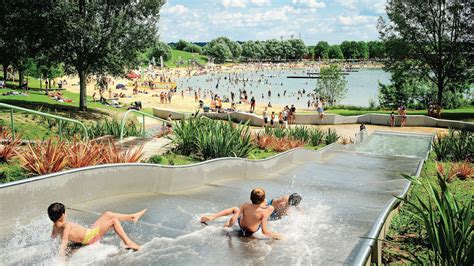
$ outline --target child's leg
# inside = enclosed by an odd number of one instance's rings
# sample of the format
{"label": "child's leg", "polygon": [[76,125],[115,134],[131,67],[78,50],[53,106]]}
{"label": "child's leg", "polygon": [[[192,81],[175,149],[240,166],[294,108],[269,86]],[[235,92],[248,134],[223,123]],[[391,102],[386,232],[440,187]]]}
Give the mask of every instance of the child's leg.
{"label": "child's leg", "polygon": [[145,210],[142,212],[130,215],[118,214],[110,212],[105,213],[93,224],[99,227],[99,235],[102,236],[104,235],[112,228],[126,245],[126,248],[131,248],[136,250],[141,247],[128,238],[120,222],[125,220],[132,221],[139,218],[137,215],[142,216]]}
{"label": "child's leg", "polygon": [[213,215],[207,216],[205,216],[201,217],[201,222],[204,222],[211,221],[220,217],[225,216],[226,216],[240,212],[238,207],[231,207],[233,208],[226,209],[219,212]]}
{"label": "child's leg", "polygon": [[102,216],[106,216],[112,218],[116,218],[120,220],[118,221],[130,221],[137,222],[139,218],[141,218],[147,210],[148,209],[145,209],[141,211],[133,214],[128,214],[114,213],[109,211],[105,212]]}

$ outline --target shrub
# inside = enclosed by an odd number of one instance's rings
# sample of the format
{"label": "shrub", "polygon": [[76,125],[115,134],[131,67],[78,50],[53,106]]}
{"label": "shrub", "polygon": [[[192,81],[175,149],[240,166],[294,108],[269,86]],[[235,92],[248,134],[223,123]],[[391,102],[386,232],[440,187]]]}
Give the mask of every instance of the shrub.
{"label": "shrub", "polygon": [[297,140],[299,140],[305,143],[309,142],[309,141],[311,137],[311,131],[308,127],[304,126],[294,126],[296,127],[288,128],[287,131],[287,136],[292,139]]}
{"label": "shrub", "polygon": [[460,179],[463,180],[464,180],[473,176],[474,174],[474,169],[471,165],[469,161],[466,160],[466,161],[458,163],[455,163],[452,165],[451,172]]}
{"label": "shrub", "polygon": [[158,155],[154,155],[150,157],[148,161],[150,163],[157,164],[161,164],[163,160],[162,156]]}
{"label": "shrub", "polygon": [[473,214],[472,210],[473,206],[472,198],[464,205],[459,202],[451,193],[445,180],[450,178],[441,171],[438,171],[437,176],[440,191],[436,188],[428,181],[423,182],[417,178],[404,175],[404,177],[415,183],[422,185],[428,196],[428,202],[422,200],[421,195],[412,195],[415,199],[412,201],[401,199],[414,210],[409,210],[415,220],[423,225],[425,231],[430,244],[430,248],[432,252],[428,254],[428,258],[429,262],[423,261],[417,257],[415,258],[419,264],[445,265],[472,265],[474,258],[474,226],[472,226]]}
{"label": "shrub", "polygon": [[472,163],[474,159],[474,133],[466,130],[456,130],[450,129],[447,135],[438,134],[435,140],[432,145],[432,148],[435,154],[438,161],[462,161],[467,160]]}
{"label": "shrub", "polygon": [[273,137],[272,135],[268,135],[263,133],[258,133],[255,138],[254,141],[255,145],[260,149],[265,150],[270,147],[274,138]]}
{"label": "shrub", "polygon": [[338,141],[340,137],[334,129],[329,128],[326,133],[324,139],[325,144],[328,145],[330,144]]}
{"label": "shrub", "polygon": [[349,137],[341,137],[341,144],[345,145],[354,143],[354,141]]}
{"label": "shrub", "polygon": [[101,164],[105,160],[102,156],[104,150],[103,145],[95,143],[88,141],[79,141],[75,138],[71,144],[67,147],[66,151],[68,158],[67,163],[67,167],[72,168],[77,168]]}
{"label": "shrub", "polygon": [[21,142],[21,135],[17,134],[14,139],[11,134],[6,131],[2,131],[0,135],[0,162],[7,162],[18,153],[18,147]]}
{"label": "shrub", "polygon": [[133,163],[138,162],[141,158],[143,154],[143,145],[138,148],[131,148],[126,150],[122,150],[117,147],[113,142],[110,142],[108,146],[106,146],[102,153],[104,163],[110,163],[108,164],[119,163]]}
{"label": "shrub", "polygon": [[193,154],[205,160],[208,159],[223,157],[247,157],[254,147],[250,131],[248,124],[240,125],[235,125],[230,121],[216,121],[201,117],[195,117],[185,121],[181,121],[173,128],[174,136],[168,136],[172,141],[175,151],[187,156]]}
{"label": "shrub", "polygon": [[309,144],[312,146],[317,146],[321,144],[325,136],[325,132],[323,131],[319,128],[315,128],[311,130],[310,135]]}
{"label": "shrub", "polygon": [[64,141],[53,142],[51,138],[47,141],[38,141],[34,144],[28,143],[28,150],[20,154],[19,155],[23,168],[31,173],[41,175],[61,171],[67,166],[67,162],[68,158],[65,146],[66,145]]}

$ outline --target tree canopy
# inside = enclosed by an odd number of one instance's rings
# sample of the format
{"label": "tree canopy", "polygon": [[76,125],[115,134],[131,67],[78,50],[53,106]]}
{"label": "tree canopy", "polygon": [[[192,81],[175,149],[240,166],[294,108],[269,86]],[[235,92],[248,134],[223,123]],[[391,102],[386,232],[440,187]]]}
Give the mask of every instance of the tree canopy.
{"label": "tree canopy", "polygon": [[398,73],[402,72],[411,77],[429,80],[437,87],[437,98],[436,103],[441,107],[445,106],[443,94],[446,90],[456,93],[465,91],[473,81],[473,35],[474,31],[472,19],[472,2],[465,0],[457,0],[447,1],[443,0],[427,1],[405,0],[389,0],[386,8],[388,20],[381,19],[379,23],[380,37],[385,43],[388,60],[385,68],[392,73]]}
{"label": "tree canopy", "polygon": [[317,83],[315,90],[316,95],[320,98],[324,100],[332,106],[345,97],[347,90],[346,86],[347,82],[338,65],[332,65],[330,66],[321,68],[320,73],[320,78]]}

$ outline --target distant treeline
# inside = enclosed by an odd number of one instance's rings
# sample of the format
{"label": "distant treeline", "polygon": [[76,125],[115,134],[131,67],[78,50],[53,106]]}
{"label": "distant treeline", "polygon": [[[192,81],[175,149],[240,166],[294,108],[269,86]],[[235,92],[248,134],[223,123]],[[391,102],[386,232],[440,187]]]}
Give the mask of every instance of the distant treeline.
{"label": "distant treeline", "polygon": [[169,43],[170,47],[179,50],[207,55],[217,63],[222,63],[228,61],[243,61],[247,60],[264,61],[276,61],[299,60],[303,58],[318,60],[319,59],[381,59],[386,57],[385,47],[383,42],[377,41],[345,41],[338,45],[331,45],[324,41],[320,41],[314,46],[306,46],[304,42],[300,39],[280,40],[275,39],[263,41],[233,41],[225,37],[219,37],[209,42],[196,42],[192,43],[184,40],[180,40],[175,43]]}

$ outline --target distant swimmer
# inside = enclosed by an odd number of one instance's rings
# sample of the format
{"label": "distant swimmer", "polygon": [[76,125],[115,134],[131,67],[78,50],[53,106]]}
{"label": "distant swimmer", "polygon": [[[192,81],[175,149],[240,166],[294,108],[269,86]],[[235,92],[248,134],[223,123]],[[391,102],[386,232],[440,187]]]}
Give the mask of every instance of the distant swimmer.
{"label": "distant swimmer", "polygon": [[76,245],[80,245],[84,246],[92,244],[100,240],[109,230],[113,229],[125,244],[125,248],[128,249],[139,250],[140,246],[128,238],[120,222],[127,221],[136,222],[145,214],[146,209],[133,214],[122,214],[110,212],[106,212],[102,214],[89,229],[77,224],[68,221],[65,210],[65,206],[61,203],[54,203],[49,206],[47,211],[50,219],[54,223],[51,236],[53,239],[59,236],[61,238],[61,242],[59,254],[64,258],[65,257],[69,241]]}
{"label": "distant swimmer", "polygon": [[208,222],[216,219],[220,217],[232,215],[229,221],[225,223],[224,227],[232,227],[235,222],[237,222],[239,227],[239,233],[245,237],[249,237],[261,229],[262,234],[268,237],[276,239],[283,239],[283,236],[268,229],[267,224],[270,217],[275,210],[273,206],[267,205],[265,198],[265,191],[259,187],[252,190],[250,195],[251,203],[245,203],[238,207],[233,207],[219,212],[213,215],[201,217],[201,222],[206,224]]}

